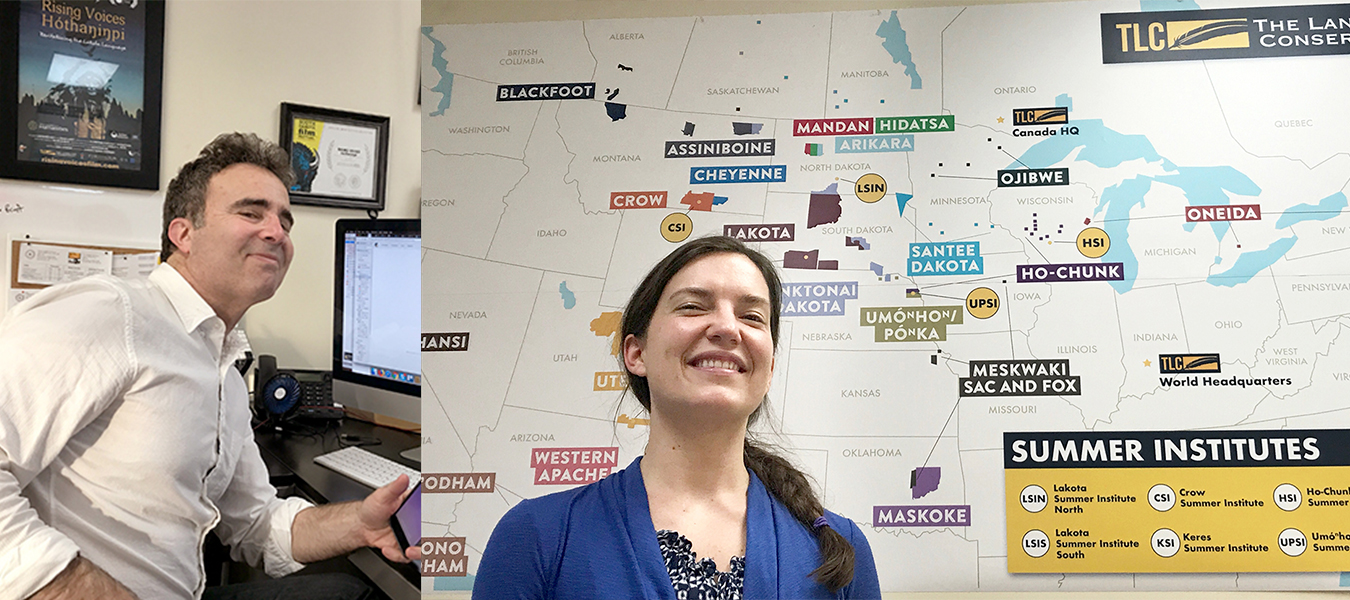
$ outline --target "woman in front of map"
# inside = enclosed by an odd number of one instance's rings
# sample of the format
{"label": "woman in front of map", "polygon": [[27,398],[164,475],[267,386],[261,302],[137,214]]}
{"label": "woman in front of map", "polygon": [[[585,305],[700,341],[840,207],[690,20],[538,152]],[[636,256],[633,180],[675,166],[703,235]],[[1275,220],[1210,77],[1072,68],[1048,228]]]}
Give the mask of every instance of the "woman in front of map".
{"label": "woman in front of map", "polygon": [[479,565],[473,593],[479,598],[880,598],[879,584],[870,548],[860,529],[851,521],[824,509],[803,473],[748,435],[748,427],[762,412],[774,367],[781,302],[780,280],[770,260],[729,237],[708,237],[686,243],[657,264],[636,289],[625,310],[619,334],[629,389],[650,414],[650,433],[644,457],[595,484],[520,502],[496,526]]}

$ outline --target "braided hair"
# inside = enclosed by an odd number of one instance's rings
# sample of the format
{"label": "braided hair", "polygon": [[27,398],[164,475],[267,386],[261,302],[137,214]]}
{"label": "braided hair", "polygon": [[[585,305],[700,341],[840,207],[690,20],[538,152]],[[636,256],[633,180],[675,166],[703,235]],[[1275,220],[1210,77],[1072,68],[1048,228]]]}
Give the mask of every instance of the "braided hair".
{"label": "braided hair", "polygon": [[[816,525],[823,522],[824,508],[806,475],[768,445],[754,440],[748,432],[744,447],[744,461],[776,499],[787,507],[796,519],[815,533],[822,562],[810,575],[819,583],[835,593],[853,580],[854,549],[848,541],[831,527]],[[685,266],[702,257],[717,254],[740,254],[752,261],[761,273],[768,288],[771,310],[769,321],[773,347],[777,348],[781,307],[781,281],[773,264],[767,257],[731,237],[711,236],[696,239],[682,245],[653,267],[633,293],[622,316],[618,339],[623,340],[632,335],[640,339],[645,337],[665,287]],[[624,366],[628,389],[649,413],[651,408],[651,398],[647,378],[629,373]],[[765,409],[767,398],[751,415],[747,425],[753,424]]]}

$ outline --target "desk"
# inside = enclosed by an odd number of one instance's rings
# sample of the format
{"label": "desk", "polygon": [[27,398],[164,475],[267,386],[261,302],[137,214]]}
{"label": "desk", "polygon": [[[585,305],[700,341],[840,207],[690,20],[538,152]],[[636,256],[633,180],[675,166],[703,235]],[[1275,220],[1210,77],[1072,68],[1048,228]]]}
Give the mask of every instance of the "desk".
{"label": "desk", "polygon": [[[255,439],[271,475],[273,484],[279,487],[293,485],[306,496],[318,503],[333,503],[364,499],[372,489],[313,462],[313,457],[342,448],[338,438],[339,433],[373,437],[381,440],[381,444],[363,447],[373,453],[414,468],[419,466],[399,457],[400,452],[419,445],[418,435],[351,419],[344,419],[340,426],[332,426],[312,434],[280,432],[267,425],[255,432]],[[349,555],[350,560],[393,600],[416,600],[420,598],[418,586],[421,577],[414,565],[390,563],[371,548],[363,548]]]}

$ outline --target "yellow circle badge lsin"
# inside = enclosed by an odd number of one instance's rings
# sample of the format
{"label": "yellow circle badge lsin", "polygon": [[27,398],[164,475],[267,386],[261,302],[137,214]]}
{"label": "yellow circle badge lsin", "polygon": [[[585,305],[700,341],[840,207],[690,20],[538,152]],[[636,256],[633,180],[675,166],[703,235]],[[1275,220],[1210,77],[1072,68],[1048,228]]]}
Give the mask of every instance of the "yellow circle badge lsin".
{"label": "yellow circle badge lsin", "polygon": [[668,241],[674,243],[678,243],[683,241],[689,237],[692,232],[692,222],[689,216],[683,213],[672,213],[663,219],[660,226],[661,230],[661,235]]}
{"label": "yellow circle badge lsin", "polygon": [[995,315],[998,311],[1000,303],[998,296],[992,289],[985,287],[981,287],[973,290],[967,295],[966,302],[967,310],[974,318],[981,319],[987,319]]}
{"label": "yellow circle badge lsin", "polygon": [[855,194],[860,201],[867,203],[874,203],[880,200],[886,194],[886,182],[880,175],[873,173],[868,173],[859,178],[855,184]]}
{"label": "yellow circle badge lsin", "polygon": [[1094,227],[1090,227],[1082,230],[1077,237],[1076,244],[1081,254],[1089,258],[1099,258],[1105,254],[1110,248],[1110,240],[1106,232],[1099,228]]}

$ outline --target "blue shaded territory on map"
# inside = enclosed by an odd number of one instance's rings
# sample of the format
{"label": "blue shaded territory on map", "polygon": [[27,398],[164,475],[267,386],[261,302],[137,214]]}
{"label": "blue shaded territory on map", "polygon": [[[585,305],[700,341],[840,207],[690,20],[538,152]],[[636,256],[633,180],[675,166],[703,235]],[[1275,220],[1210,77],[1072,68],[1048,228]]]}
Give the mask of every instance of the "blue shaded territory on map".
{"label": "blue shaded territory on map", "polygon": [[[1229,205],[1229,198],[1225,191],[1248,196],[1258,196],[1261,192],[1260,188],[1246,176],[1232,167],[1221,166],[1219,167],[1178,167],[1178,175],[1166,175],[1155,178],[1156,181],[1181,188],[1187,197],[1191,206],[1208,206]],[[1217,240],[1222,240],[1231,227],[1228,221],[1214,221],[1208,223],[1212,228]],[[1183,225],[1184,231],[1192,232],[1198,223],[1188,222]]]}
{"label": "blue shaded territory on map", "polygon": [[626,118],[626,104],[609,102],[605,102],[604,104],[607,114],[611,119],[612,122]]}
{"label": "blue shaded territory on map", "polygon": [[910,194],[897,193],[895,194],[898,205],[899,212],[902,216],[907,205],[908,201],[912,199],[914,195]]}
{"label": "blue shaded territory on map", "polygon": [[1031,168],[1046,168],[1065,159],[1074,149],[1083,148],[1076,160],[1085,161],[1102,168],[1112,168],[1130,160],[1143,159],[1148,162],[1164,161],[1164,169],[1173,170],[1174,166],[1156,152],[1145,135],[1126,135],[1107,128],[1100,119],[1071,121],[1071,125],[1079,128],[1079,135],[1059,135],[1048,137],[1032,146],[1019,157],[1020,162],[1011,163],[1006,169],[1023,168],[1022,163]]}
{"label": "blue shaded territory on map", "polygon": [[441,76],[439,82],[430,90],[441,94],[441,100],[437,105],[437,109],[427,115],[432,117],[441,116],[449,106],[451,102],[451,93],[453,82],[453,73],[448,72],[448,63],[443,55],[446,49],[445,45],[433,36],[433,27],[426,26],[421,28],[423,35],[433,43],[432,65]]}
{"label": "blue shaded territory on map", "polygon": [[1071,113],[1073,109],[1072,98],[1067,94],[1059,94],[1055,100],[1055,106],[1067,108]]}
{"label": "blue shaded territory on map", "polygon": [[564,309],[572,309],[576,304],[576,297],[574,293],[568,289],[566,282],[564,281],[559,283],[559,290],[563,303]]}
{"label": "blue shaded territory on map", "polygon": [[1288,237],[1274,242],[1264,249],[1250,252],[1245,252],[1240,255],[1229,270],[1209,276],[1205,281],[1209,284],[1222,287],[1232,287],[1249,281],[1259,272],[1269,267],[1285,255],[1288,251],[1297,241],[1297,237]]}
{"label": "blue shaded territory on map", "polygon": [[1347,198],[1344,192],[1339,192],[1323,199],[1317,204],[1302,204],[1294,206],[1284,212],[1277,221],[1275,227],[1279,229],[1286,228],[1297,223],[1305,221],[1323,221],[1338,216],[1347,206]]}
{"label": "blue shaded territory on map", "polygon": [[893,10],[889,19],[881,24],[875,34],[884,39],[882,46],[892,57],[894,63],[902,64],[906,67],[905,74],[909,76],[911,81],[911,89],[922,89],[922,82],[906,40],[906,33],[901,26],[898,18],[897,11]]}
{"label": "blue shaded territory on map", "polygon": [[[1122,134],[1106,127],[1100,118],[1072,122],[1080,131],[1079,135],[1052,136],[1032,146],[1007,168],[1047,168],[1066,159],[1075,150],[1081,148],[1076,158],[1102,168],[1111,168],[1133,160],[1160,163],[1167,174],[1155,176],[1139,175],[1102,190],[1096,212],[1105,211],[1100,224],[1111,240],[1110,250],[1099,260],[1124,263],[1125,279],[1107,282],[1120,294],[1131,291],[1137,275],[1138,261],[1129,243],[1130,212],[1135,206],[1144,206],[1144,198],[1155,183],[1180,188],[1191,206],[1229,204],[1229,193],[1257,197],[1262,191],[1248,176],[1229,166],[1203,167],[1180,167],[1158,154],[1146,136]],[[1209,277],[1206,281],[1213,285],[1233,286],[1246,281],[1284,255],[1298,238],[1286,238],[1263,250],[1242,254],[1232,268],[1222,274]],[[1217,239],[1222,239],[1231,226],[1227,221],[1208,222]],[[1183,230],[1193,232],[1196,223],[1184,223]]]}
{"label": "blue shaded territory on map", "polygon": [[1195,0],[1141,0],[1140,5],[1141,11],[1148,12],[1189,10],[1198,10],[1201,8]]}
{"label": "blue shaded territory on map", "polygon": [[434,577],[433,586],[434,591],[469,591],[473,589],[476,576],[471,574],[466,576],[448,577]]}

